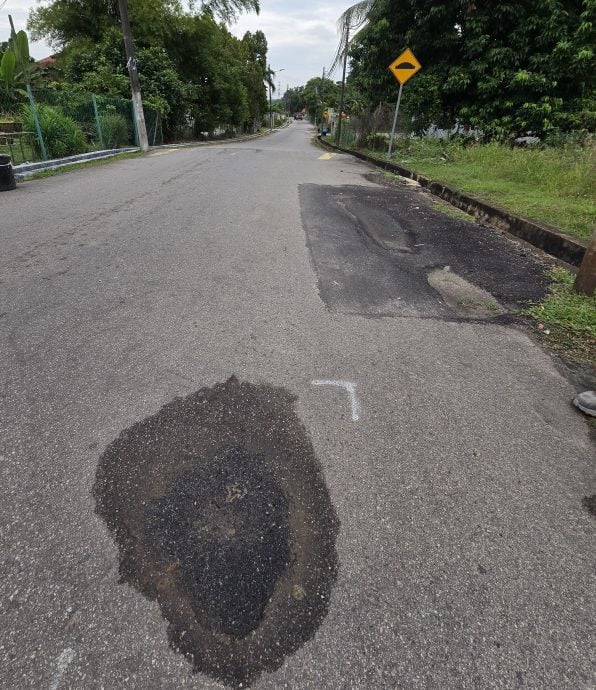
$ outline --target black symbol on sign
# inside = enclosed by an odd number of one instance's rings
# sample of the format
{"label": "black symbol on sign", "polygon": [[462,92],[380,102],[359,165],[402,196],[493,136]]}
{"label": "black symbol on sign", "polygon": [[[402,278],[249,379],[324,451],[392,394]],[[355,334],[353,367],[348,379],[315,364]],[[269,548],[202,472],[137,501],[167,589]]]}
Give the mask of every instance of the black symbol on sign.
{"label": "black symbol on sign", "polygon": [[411,63],[406,61],[399,63],[395,68],[395,70],[406,69],[410,69],[412,70],[417,68]]}

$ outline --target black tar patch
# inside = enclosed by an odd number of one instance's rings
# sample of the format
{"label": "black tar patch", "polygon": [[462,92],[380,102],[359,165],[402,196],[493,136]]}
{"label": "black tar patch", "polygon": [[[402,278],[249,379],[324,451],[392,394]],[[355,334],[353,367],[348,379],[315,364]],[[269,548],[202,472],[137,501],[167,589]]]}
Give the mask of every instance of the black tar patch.
{"label": "black tar patch", "polygon": [[338,566],[335,544],[339,524],[318,462],[306,432],[294,410],[295,397],[284,389],[241,382],[234,378],[168,404],[155,415],[127,429],[107,448],[99,462],[94,490],[97,511],[113,533],[119,548],[121,579],[158,602],[163,616],[168,620],[170,644],[192,660],[194,669],[235,687],[252,683],[262,671],[272,671],[314,634],[326,614]]}

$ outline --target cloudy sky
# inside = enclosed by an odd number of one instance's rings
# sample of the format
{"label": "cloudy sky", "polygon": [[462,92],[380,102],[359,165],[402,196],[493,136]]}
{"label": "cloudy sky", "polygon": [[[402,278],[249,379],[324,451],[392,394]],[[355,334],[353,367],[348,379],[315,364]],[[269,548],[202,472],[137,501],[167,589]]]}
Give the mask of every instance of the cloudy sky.
{"label": "cloudy sky", "polygon": [[[275,83],[280,82],[283,93],[288,85],[292,87],[305,84],[312,76],[321,76],[323,67],[328,68],[334,56],[338,39],[336,23],[341,13],[355,0],[329,0],[323,3],[312,0],[298,0],[292,3],[285,0],[261,0],[261,15],[243,15],[231,29],[234,34],[240,37],[247,31],[262,30],[268,38],[270,65],[277,73]],[[36,6],[35,0],[6,0],[5,4],[0,0],[0,41],[8,39],[9,33],[8,13],[12,15],[17,30],[25,27],[29,8]],[[43,43],[32,44],[32,55],[39,59],[51,53],[51,49]],[[340,79],[339,70],[335,77]]]}

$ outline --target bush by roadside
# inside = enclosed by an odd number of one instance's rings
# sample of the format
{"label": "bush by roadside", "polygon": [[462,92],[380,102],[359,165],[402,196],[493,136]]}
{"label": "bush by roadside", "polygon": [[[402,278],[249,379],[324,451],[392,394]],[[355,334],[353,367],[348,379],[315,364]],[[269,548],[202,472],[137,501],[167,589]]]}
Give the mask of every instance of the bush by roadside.
{"label": "bush by roadside", "polygon": [[131,144],[133,139],[131,129],[127,120],[121,114],[114,112],[109,112],[99,116],[99,120],[103,138],[104,148],[111,149],[124,147]]}
{"label": "bush by roadside", "polygon": [[[40,127],[49,158],[59,158],[70,155],[86,152],[88,147],[85,135],[82,130],[73,119],[62,113],[60,109],[45,105],[39,104],[37,109]],[[22,109],[23,128],[27,131],[34,132],[36,127],[30,105],[25,105]],[[37,139],[33,138],[34,146],[38,146]]]}

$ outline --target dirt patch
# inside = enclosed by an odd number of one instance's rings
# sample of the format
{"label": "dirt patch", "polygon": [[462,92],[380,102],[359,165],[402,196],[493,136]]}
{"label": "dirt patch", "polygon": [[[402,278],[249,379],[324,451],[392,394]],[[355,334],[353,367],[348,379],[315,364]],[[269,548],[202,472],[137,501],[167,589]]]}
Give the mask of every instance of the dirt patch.
{"label": "dirt patch", "polygon": [[491,318],[506,312],[490,293],[474,285],[455,273],[448,266],[430,272],[427,277],[429,283],[442,297],[448,306],[461,315],[472,318]]}
{"label": "dirt patch", "polygon": [[114,535],[119,549],[121,578],[158,604],[167,623],[171,645],[191,659],[194,669],[235,687],[247,686],[263,672],[278,669],[285,658],[312,637],[325,616],[338,565],[335,544],[339,524],[309,438],[294,409],[296,398],[285,389],[241,382],[234,378],[170,403],[153,416],[127,429],[108,447],[100,459],[94,489],[96,509]]}
{"label": "dirt patch", "polygon": [[583,507],[587,509],[592,515],[596,517],[596,494],[584,497],[582,500]]}

